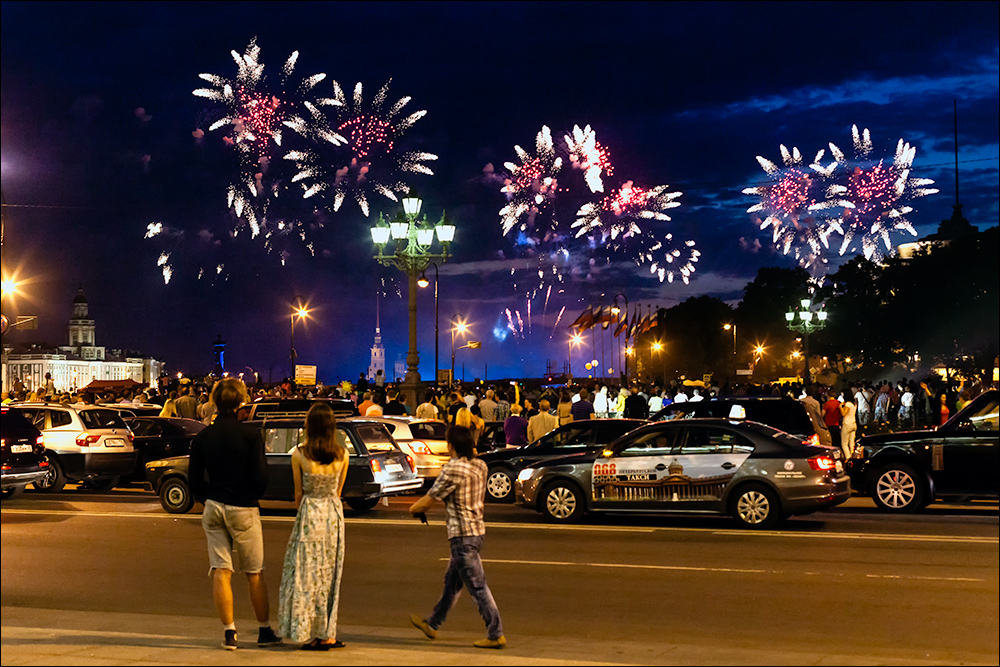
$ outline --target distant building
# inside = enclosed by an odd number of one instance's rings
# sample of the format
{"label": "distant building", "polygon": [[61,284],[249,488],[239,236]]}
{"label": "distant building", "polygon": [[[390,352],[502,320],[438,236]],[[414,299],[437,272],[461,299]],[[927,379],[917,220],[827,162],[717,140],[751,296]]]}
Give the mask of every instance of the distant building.
{"label": "distant building", "polygon": [[953,214],[950,219],[942,220],[936,233],[927,236],[915,242],[898,244],[898,256],[903,259],[909,259],[913,257],[919,252],[931,252],[936,247],[948,246],[954,240],[977,234],[978,228],[965,219],[961,210],[963,205],[956,203],[953,207]]}
{"label": "distant building", "polygon": [[87,385],[93,380],[123,380],[130,379],[153,387],[165,366],[163,362],[150,358],[145,358],[120,350],[109,350],[96,344],[96,324],[89,316],[89,305],[81,287],[73,301],[73,311],[67,327],[68,344],[49,350],[35,344],[15,353],[4,348],[3,375],[3,385],[5,389],[11,387],[16,379],[20,379],[29,390],[45,385],[45,373],[50,373],[58,391],[74,391]]}
{"label": "distant building", "polygon": [[385,375],[385,363],[386,365],[385,349],[382,343],[382,339],[380,331],[380,327],[378,305],[377,306],[377,314],[374,343],[371,349],[371,360],[367,375],[368,382],[371,382],[375,380],[378,371],[382,371],[383,378]]}
{"label": "distant building", "polygon": [[401,380],[405,378],[407,367],[405,359],[402,355],[399,355],[396,360],[394,366],[394,380]]}

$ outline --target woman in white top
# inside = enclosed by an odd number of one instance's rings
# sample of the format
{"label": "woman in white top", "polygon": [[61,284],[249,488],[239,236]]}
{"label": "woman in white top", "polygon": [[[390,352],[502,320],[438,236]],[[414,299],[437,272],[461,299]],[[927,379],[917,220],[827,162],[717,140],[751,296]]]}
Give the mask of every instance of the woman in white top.
{"label": "woman in white top", "polygon": [[609,409],[608,402],[607,387],[603,385],[595,395],[594,402],[594,408],[597,418],[607,418]]}
{"label": "woman in white top", "polygon": [[846,400],[840,405],[840,411],[842,416],[841,431],[841,446],[846,457],[850,458],[854,452],[857,427],[856,417],[857,407],[850,395],[849,391],[845,397]]}

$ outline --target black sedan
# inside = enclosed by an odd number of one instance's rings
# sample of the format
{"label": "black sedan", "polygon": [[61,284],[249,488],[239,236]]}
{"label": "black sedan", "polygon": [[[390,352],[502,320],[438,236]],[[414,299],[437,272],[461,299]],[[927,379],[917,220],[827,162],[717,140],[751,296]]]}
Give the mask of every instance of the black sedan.
{"label": "black sedan", "polygon": [[519,472],[527,466],[550,459],[578,453],[601,450],[608,444],[630,431],[644,424],[643,420],[625,419],[578,420],[558,427],[531,444],[520,447],[495,450],[478,457],[488,465],[487,490],[486,499],[493,502],[514,502],[514,482]]}
{"label": "black sedan", "polygon": [[524,468],[518,475],[515,490],[517,504],[542,512],[551,522],[577,521],[587,512],[694,512],[732,515],[743,527],[768,528],[784,517],[815,512],[840,504],[850,497],[850,481],[843,467],[841,451],[819,446],[803,445],[798,438],[759,423],[712,419],[695,419],[651,424],[632,431],[601,451],[575,455]]}
{"label": "black sedan", "polygon": [[192,440],[206,426],[202,422],[186,418],[150,417],[133,417],[124,419],[134,434],[133,445],[136,452],[136,462],[134,472],[122,481],[145,482],[145,466],[148,462],[169,457],[185,455],[189,453]]}
{"label": "black sedan", "polygon": [[998,407],[1000,392],[992,390],[977,397],[943,425],[933,430],[876,435],[862,438],[847,466],[854,488],[871,496],[879,508],[895,512],[914,512],[927,506],[937,497],[968,497],[997,498],[1000,494],[1000,441],[998,437]]}
{"label": "black sedan", "polygon": [[4,500],[20,496],[28,484],[42,481],[49,472],[49,463],[45,455],[44,439],[40,432],[18,409],[3,405],[0,420],[0,433],[2,433],[2,473],[0,486]]}
{"label": "black sedan", "polygon": [[[345,502],[357,512],[370,510],[384,497],[419,490],[423,482],[416,474],[414,461],[400,450],[383,424],[362,418],[338,420],[337,431],[349,454],[349,464],[342,496]],[[248,422],[262,429],[269,474],[268,486],[263,499],[294,501],[294,491],[290,451],[303,441],[304,429],[302,420],[273,420]],[[169,513],[187,513],[195,503],[188,482],[188,455],[153,461],[146,465],[146,481],[159,496],[162,507]]]}
{"label": "black sedan", "polygon": [[820,443],[807,411],[801,402],[786,397],[722,397],[698,401],[687,401],[666,406],[651,417],[649,421],[667,421],[675,419],[706,418],[729,418],[733,413],[734,408],[741,409],[741,418],[762,423],[800,438],[804,444],[816,445]]}

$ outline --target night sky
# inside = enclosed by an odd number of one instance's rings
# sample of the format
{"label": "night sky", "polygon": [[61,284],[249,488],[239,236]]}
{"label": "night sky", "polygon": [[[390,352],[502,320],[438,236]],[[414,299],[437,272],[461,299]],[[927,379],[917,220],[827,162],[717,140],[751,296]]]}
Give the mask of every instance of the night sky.
{"label": "night sky", "polygon": [[[213,367],[212,343],[220,333],[227,342],[227,370],[280,377],[289,374],[289,303],[296,294],[308,300],[312,315],[295,329],[299,363],[316,364],[322,381],[353,379],[368,367],[378,293],[389,366],[406,352],[406,284],[402,272],[377,266],[368,229],[379,212],[393,216],[400,206],[373,196],[370,219],[349,199],[337,213],[320,200],[297,209],[309,228],[311,249],[293,237],[275,238],[269,247],[238,227],[225,199],[236,161],[220,130],[208,131],[221,106],[193,95],[203,72],[234,78],[231,49],[241,53],[255,36],[268,72],[278,72],[292,51],[299,50],[295,77],[326,73],[318,89],[329,95],[333,79],[349,91],[362,81],[366,99],[391,78],[389,101],[412,96],[406,111],[428,110],[400,140],[407,150],[434,152],[433,175],[404,175],[433,221],[445,210],[458,227],[452,258],[440,271],[441,368],[450,365],[449,320],[458,313],[484,348],[459,352],[467,377],[540,376],[548,359],[560,370],[566,357],[567,326],[585,308],[623,291],[630,303],[666,307],[705,293],[735,304],[760,266],[792,266],[746,211],[756,200],[740,191],[766,180],[756,156],[780,163],[779,144],[811,156],[831,142],[849,151],[852,125],[870,129],[874,152],[891,160],[900,137],[917,148],[912,175],[935,180],[940,193],[915,200],[909,217],[920,237],[933,233],[955,204],[953,100],[957,100],[961,201],[966,218],[981,229],[997,225],[1000,140],[1000,6],[996,3],[224,3],[3,3],[2,10],[2,182],[6,221],[3,270],[26,282],[7,314],[38,314],[39,330],[9,333],[5,341],[63,344],[73,296],[83,286],[102,346],[133,349],[167,362],[170,372],[204,373]],[[527,305],[525,247],[501,232],[499,211],[506,201],[496,177],[506,161],[518,163],[514,144],[533,150],[536,132],[548,125],[558,145],[573,126],[590,124],[610,154],[615,170],[608,187],[627,181],[683,192],[663,229],[696,241],[701,256],[689,285],[663,282],[621,256],[610,264],[590,264],[595,253],[573,253],[545,306],[544,290]],[[423,378],[433,376],[433,286],[419,293],[419,345]],[[577,171],[563,167],[557,211],[569,223],[587,196]],[[173,275],[166,285],[156,259],[170,251]],[[145,240],[148,224],[160,222],[167,233]],[[829,271],[845,260],[831,249]],[[516,332],[508,328],[505,308],[514,314]]]}

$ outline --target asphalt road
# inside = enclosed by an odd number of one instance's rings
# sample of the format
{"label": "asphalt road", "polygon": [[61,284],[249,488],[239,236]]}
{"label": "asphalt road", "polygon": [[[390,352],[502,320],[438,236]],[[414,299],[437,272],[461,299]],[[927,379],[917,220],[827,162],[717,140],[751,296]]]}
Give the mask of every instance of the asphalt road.
{"label": "asphalt road", "polygon": [[[563,639],[567,659],[584,659],[576,644],[602,642],[653,646],[667,642],[713,650],[714,661],[737,665],[748,651],[779,651],[822,658],[826,654],[853,655],[862,663],[936,662],[998,664],[999,533],[997,503],[958,506],[934,505],[927,514],[901,517],[879,514],[869,500],[857,498],[832,511],[793,519],[771,532],[738,530],[728,519],[711,517],[605,517],[575,526],[551,526],[534,513],[511,506],[487,506],[488,533],[482,557],[512,645],[521,634]],[[29,493],[2,506],[2,606],[17,608],[201,616],[210,624],[213,614],[204,539],[197,513],[181,516],[164,514],[153,496],[136,490],[99,494],[69,489],[59,496]],[[399,499],[366,515],[348,514],[345,574],[342,583],[341,623],[362,626],[401,627],[411,612],[428,614],[437,598],[448,553],[442,511],[431,514],[429,527],[409,518],[404,509],[412,499]],[[271,599],[275,606],[283,555],[295,510],[289,503],[265,503],[263,526]],[[484,630],[473,603],[462,598],[444,630],[477,634]],[[237,617],[253,618],[243,586],[236,587]],[[623,661],[643,662],[645,657],[634,649]]]}

